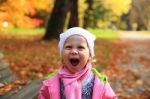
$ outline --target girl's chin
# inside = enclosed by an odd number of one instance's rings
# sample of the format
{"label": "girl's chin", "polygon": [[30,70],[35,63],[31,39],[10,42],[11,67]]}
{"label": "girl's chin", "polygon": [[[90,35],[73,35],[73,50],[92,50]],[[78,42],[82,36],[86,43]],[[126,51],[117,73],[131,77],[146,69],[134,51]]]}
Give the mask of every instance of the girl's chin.
{"label": "girl's chin", "polygon": [[72,67],[77,68],[75,67],[80,67],[80,63],[76,64],[70,64],[72,63],[68,64]]}
{"label": "girl's chin", "polygon": [[81,70],[71,70],[73,71],[70,70],[71,73],[74,74],[80,71]]}
{"label": "girl's chin", "polygon": [[72,73],[76,73],[80,71],[81,69],[78,68],[78,66],[74,67],[73,65],[72,68],[68,68],[68,70]]}

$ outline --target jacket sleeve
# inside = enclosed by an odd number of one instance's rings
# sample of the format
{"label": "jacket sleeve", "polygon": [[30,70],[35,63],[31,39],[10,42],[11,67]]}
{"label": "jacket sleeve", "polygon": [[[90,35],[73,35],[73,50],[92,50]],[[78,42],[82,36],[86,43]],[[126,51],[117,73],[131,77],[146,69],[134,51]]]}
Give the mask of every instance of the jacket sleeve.
{"label": "jacket sleeve", "polygon": [[50,96],[49,91],[47,86],[43,85],[40,90],[39,92],[38,99],[51,99]]}
{"label": "jacket sleeve", "polygon": [[103,98],[101,99],[118,99],[113,90],[108,82],[104,85],[104,89]]}
{"label": "jacket sleeve", "polygon": [[[49,86],[48,88],[49,83],[48,83],[50,78],[52,78],[55,74],[56,76],[57,71],[53,71],[53,72],[49,74],[46,78],[48,80],[46,80],[42,82],[42,86],[39,92],[38,99],[51,99],[52,97],[52,95],[50,93]],[[56,78],[56,77],[55,76],[55,78]],[[51,95],[51,96],[50,97],[50,95]]]}

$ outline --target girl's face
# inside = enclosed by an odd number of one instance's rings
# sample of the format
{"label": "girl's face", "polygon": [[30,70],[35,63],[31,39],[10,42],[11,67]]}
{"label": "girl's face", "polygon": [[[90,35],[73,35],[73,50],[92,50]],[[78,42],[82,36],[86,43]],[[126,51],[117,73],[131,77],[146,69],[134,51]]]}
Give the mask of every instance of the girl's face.
{"label": "girl's face", "polygon": [[69,37],[66,41],[63,48],[62,53],[62,62],[65,67],[72,73],[75,73],[79,71],[84,68],[84,67],[87,63],[87,62],[91,61],[91,58],[88,46],[85,38],[81,36],[77,35],[72,35],[74,36]]}

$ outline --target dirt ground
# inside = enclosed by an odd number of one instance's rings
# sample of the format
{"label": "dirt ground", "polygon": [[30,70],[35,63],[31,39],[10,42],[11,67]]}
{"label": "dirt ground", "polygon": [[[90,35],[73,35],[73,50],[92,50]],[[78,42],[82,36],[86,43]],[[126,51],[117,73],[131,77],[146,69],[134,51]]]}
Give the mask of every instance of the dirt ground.
{"label": "dirt ground", "polygon": [[[112,72],[107,74],[111,76],[111,73],[116,73],[116,76],[113,77],[109,80],[112,80],[112,86],[120,99],[150,99],[150,77],[150,39],[150,35],[144,36],[146,35],[139,35],[136,33],[132,33],[134,34],[124,34],[121,36],[121,40],[119,41],[121,48],[121,50],[115,50],[119,53],[120,53],[115,60],[115,63],[113,60],[113,65],[116,69],[117,70],[112,70]],[[116,57],[116,55],[113,56]],[[110,69],[112,68],[107,68]],[[118,43],[117,41],[116,43]]]}

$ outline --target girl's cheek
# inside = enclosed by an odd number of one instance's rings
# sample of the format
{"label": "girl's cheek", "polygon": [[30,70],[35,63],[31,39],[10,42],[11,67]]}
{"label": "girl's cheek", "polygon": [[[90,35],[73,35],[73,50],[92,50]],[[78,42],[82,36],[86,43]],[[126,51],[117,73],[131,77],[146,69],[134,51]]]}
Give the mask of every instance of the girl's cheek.
{"label": "girl's cheek", "polygon": [[81,53],[80,54],[80,55],[85,56],[87,56],[88,53],[87,52],[83,52]]}
{"label": "girl's cheek", "polygon": [[83,51],[80,53],[85,54],[89,53],[89,51]]}
{"label": "girl's cheek", "polygon": [[86,54],[88,52],[84,51],[81,51],[80,54]]}

